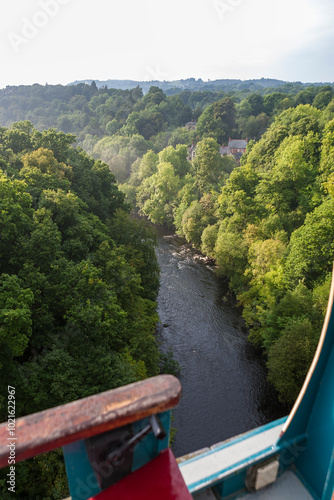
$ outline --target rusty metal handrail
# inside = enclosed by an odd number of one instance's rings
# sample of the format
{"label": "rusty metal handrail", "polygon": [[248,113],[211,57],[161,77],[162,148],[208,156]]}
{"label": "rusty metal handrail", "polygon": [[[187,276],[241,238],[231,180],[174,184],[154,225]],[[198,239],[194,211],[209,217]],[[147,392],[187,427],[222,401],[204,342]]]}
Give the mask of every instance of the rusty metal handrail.
{"label": "rusty metal handrail", "polygon": [[[181,392],[181,386],[178,379],[170,375],[162,375],[108,391],[17,419],[15,430],[15,463],[63,446],[71,442],[83,439],[111,430],[174,407],[178,404]],[[0,468],[8,465],[9,450],[8,445],[14,439],[9,435],[8,424],[4,423],[0,425]]]}

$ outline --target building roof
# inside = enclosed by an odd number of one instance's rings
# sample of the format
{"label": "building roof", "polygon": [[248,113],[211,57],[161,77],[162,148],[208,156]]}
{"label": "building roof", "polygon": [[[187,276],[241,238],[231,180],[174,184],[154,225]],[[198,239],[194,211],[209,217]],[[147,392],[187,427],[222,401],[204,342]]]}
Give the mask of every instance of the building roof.
{"label": "building roof", "polygon": [[229,148],[236,149],[246,149],[247,144],[247,140],[231,139],[230,138],[228,145]]}
{"label": "building roof", "polygon": [[221,146],[220,149],[220,154],[222,155],[231,153],[230,152],[230,148],[227,146]]}

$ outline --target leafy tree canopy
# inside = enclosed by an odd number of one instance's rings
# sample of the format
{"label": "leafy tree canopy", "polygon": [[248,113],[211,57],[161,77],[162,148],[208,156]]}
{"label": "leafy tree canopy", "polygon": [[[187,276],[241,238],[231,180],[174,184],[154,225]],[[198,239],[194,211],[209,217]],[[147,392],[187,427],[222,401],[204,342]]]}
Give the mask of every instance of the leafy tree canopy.
{"label": "leafy tree canopy", "polygon": [[[145,225],[130,218],[123,194],[117,188],[115,178],[106,164],[73,147],[74,136],[53,130],[39,132],[28,122],[15,124],[11,130],[1,129],[1,133],[6,139],[0,153],[1,166],[0,181],[0,394],[6,394],[8,384],[16,387],[17,417],[38,411],[157,374],[159,370],[159,352],[154,333],[157,320],[156,305],[159,271],[154,250],[155,236]],[[34,498],[50,498],[57,494],[57,484],[62,483],[61,496],[66,496],[63,465],[56,451],[49,456],[18,466],[19,496],[33,491]],[[165,186],[172,165],[164,162],[160,168],[161,185]],[[46,467],[55,467],[55,478],[45,484],[40,480]],[[1,396],[0,403],[1,420],[6,420],[6,403]],[[141,139],[135,138],[129,147],[140,147]],[[1,480],[0,497],[4,493]]]}

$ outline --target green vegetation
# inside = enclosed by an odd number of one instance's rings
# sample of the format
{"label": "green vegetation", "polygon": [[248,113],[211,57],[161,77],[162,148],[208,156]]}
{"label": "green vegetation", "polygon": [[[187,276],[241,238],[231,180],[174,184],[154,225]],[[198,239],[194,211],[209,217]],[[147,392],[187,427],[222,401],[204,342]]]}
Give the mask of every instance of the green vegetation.
{"label": "green vegetation", "polygon": [[[50,130],[39,133],[27,121],[0,130],[0,198],[1,202],[0,221],[0,384],[1,422],[7,419],[7,385],[16,387],[16,417],[28,414],[158,374],[160,357],[154,333],[157,320],[156,305],[159,271],[154,250],[155,236],[147,226],[130,218],[124,196],[118,189],[107,165],[72,147],[74,136]],[[17,498],[63,498],[68,495],[61,453],[55,452],[17,465]],[[8,497],[4,470],[0,482],[1,499]]]}
{"label": "green vegetation", "polygon": [[[165,82],[150,86],[144,85],[145,95],[139,86],[131,87],[130,82],[116,82],[120,88],[111,88],[101,85],[81,83],[66,86],[56,85],[9,86],[0,91],[0,125],[9,127],[15,122],[29,120],[39,132],[51,128],[75,135],[78,145],[95,158],[107,163],[119,183],[127,182],[137,159],[151,149],[157,154],[166,147],[181,144],[189,145],[206,137],[211,137],[226,144],[229,137],[254,139],[258,140],[279,113],[286,109],[302,104],[310,104],[323,111],[333,97],[333,89],[330,85],[306,86],[300,83],[286,83],[275,80],[262,79],[256,81],[220,80],[205,83],[200,80],[190,79],[171,86]],[[197,129],[188,131],[183,127],[189,120],[198,120]],[[17,133],[12,136],[12,146],[19,137]],[[130,88],[124,90],[124,84]]]}
{"label": "green vegetation", "polygon": [[[218,274],[229,282],[243,308],[243,315],[250,330],[250,342],[262,349],[267,358],[269,378],[285,403],[291,404],[296,397],[314,353],[326,308],[334,250],[334,104],[332,87],[277,83],[265,80],[252,84],[248,82],[231,82],[206,87],[194,81],[190,90],[179,87],[165,90],[153,85],[144,95],[141,89],[120,90],[92,85],[8,87],[0,91],[0,123],[8,128],[0,128],[0,266],[0,323],[1,419],[6,420],[5,399],[7,385],[17,386],[17,417],[153,375],[161,369],[178,371],[170,352],[160,356],[153,333],[157,320],[155,301],[159,285],[153,233],[144,225],[128,217],[131,204],[154,223],[167,224],[216,262]],[[61,498],[67,496],[61,453],[56,452],[27,462],[17,470],[18,493],[33,498]],[[230,137],[250,139],[240,166],[233,157],[221,157],[218,147]],[[196,143],[196,158],[189,162],[187,146]],[[197,129],[186,130],[185,123],[197,119]],[[1,475],[0,492],[5,500],[7,492]]]}
{"label": "green vegetation", "polygon": [[[298,82],[291,83],[280,80],[266,78],[245,80],[231,79],[221,79],[205,81],[201,79],[187,78],[188,79],[169,81],[150,81],[116,80],[108,80],[102,81],[96,80],[93,84],[93,80],[82,80],[74,82],[72,85],[87,83],[95,85],[99,88],[103,88],[107,87],[115,89],[130,89],[140,86],[146,94],[152,85],[158,86],[168,95],[173,95],[176,93],[184,92],[191,96],[195,96],[201,92],[214,92],[255,93],[265,94],[277,91],[288,93],[297,93],[309,87],[309,84]],[[314,86],[324,86],[320,82]]]}
{"label": "green vegetation", "polygon": [[[229,157],[221,157],[216,138],[204,137],[198,143],[194,160],[188,163],[188,169],[181,167],[188,153],[179,146],[165,149],[155,157],[150,171],[147,167],[154,154],[148,151],[134,167],[129,182],[135,188],[137,204],[141,212],[155,222],[168,224],[204,253],[216,261],[218,274],[229,281],[231,290],[236,293],[239,302],[243,307],[243,315],[250,330],[250,339],[253,344],[263,349],[268,360],[268,378],[277,389],[282,402],[292,404],[297,396],[315,351],[325,313],[330,284],[330,276],[334,254],[334,188],[334,139],[333,100],[321,110],[307,103],[290,108],[277,115],[273,123],[257,142],[250,141],[239,167]],[[146,172],[139,185],[132,181],[138,177],[138,172]],[[214,131],[215,118],[210,114],[211,130]]]}

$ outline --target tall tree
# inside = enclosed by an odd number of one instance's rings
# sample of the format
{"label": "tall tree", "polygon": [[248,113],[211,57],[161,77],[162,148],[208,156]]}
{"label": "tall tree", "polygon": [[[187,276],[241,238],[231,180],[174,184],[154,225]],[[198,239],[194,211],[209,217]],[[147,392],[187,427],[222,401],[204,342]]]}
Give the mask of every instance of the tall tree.
{"label": "tall tree", "polygon": [[216,189],[222,176],[223,170],[223,163],[221,155],[220,156],[219,146],[213,138],[205,138],[197,144],[195,158],[193,162],[195,173],[196,182],[200,193],[203,194],[208,192],[212,189]]}

